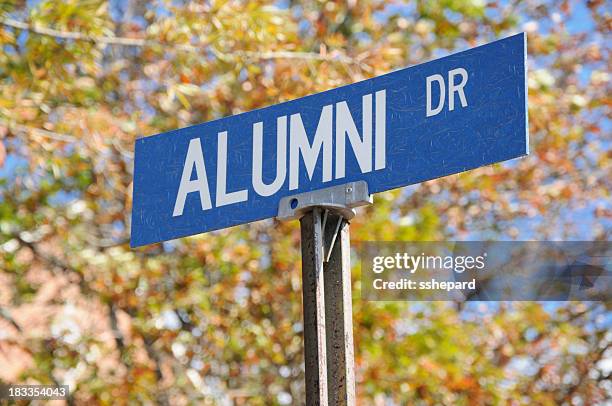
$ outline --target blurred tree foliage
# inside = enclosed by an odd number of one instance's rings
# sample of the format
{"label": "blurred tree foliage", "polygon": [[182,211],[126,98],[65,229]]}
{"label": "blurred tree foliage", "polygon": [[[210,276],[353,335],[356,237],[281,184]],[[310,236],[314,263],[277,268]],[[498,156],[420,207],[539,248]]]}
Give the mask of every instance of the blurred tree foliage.
{"label": "blurred tree foliage", "polygon": [[[352,240],[429,240],[467,238],[609,239],[611,219],[610,112],[610,4],[605,2],[444,0],[440,1],[269,1],[1,0],[0,5],[0,177],[0,350],[23,352],[25,359],[17,382],[71,383],[74,404],[125,404],[130,403],[248,405],[299,404],[303,402],[303,367],[298,223],[277,223],[272,220],[134,250],[128,247],[134,139],[284,101],[414,64],[523,30],[528,31],[531,156],[377,196],[375,205],[353,222]],[[370,303],[359,300],[359,264],[354,267],[354,304],[357,388],[360,404],[489,404],[590,405],[610,401],[610,304],[573,302],[553,306],[534,303],[459,306],[451,303]]]}

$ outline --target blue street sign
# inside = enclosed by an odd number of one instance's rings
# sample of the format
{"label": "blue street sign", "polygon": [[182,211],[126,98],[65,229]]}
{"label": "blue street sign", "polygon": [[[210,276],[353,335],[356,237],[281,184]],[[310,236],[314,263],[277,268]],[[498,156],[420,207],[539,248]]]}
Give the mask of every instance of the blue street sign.
{"label": "blue street sign", "polygon": [[223,228],[276,216],[281,198],[287,196],[360,180],[367,181],[370,194],[417,183],[528,154],[526,71],[526,36],[522,33],[459,53],[353,84],[261,109],[145,138],[136,140],[131,243],[134,247]]}

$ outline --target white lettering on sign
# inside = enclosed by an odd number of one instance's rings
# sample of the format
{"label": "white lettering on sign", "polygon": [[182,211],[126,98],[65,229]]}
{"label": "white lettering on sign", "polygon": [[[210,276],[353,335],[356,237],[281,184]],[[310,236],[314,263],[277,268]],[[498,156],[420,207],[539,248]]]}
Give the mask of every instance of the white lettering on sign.
{"label": "white lettering on sign", "polygon": [[[202,210],[212,209],[212,207],[208,183],[200,139],[196,138],[190,141],[186,157],[179,188],[173,212],[173,217],[182,215],[183,213],[186,197],[188,193],[199,192]],[[194,165],[196,170],[196,179],[190,180]]]}
{"label": "white lettering on sign", "polygon": [[[310,142],[300,113],[277,117],[276,144],[276,173],[272,183],[266,184],[263,179],[264,145],[264,123],[260,121],[253,124],[252,175],[252,188],[258,195],[266,197],[276,194],[284,185],[289,171],[289,190],[299,189],[300,162],[304,163],[308,179],[312,179],[320,155],[322,155],[322,182],[330,182],[333,178],[333,172],[335,166],[335,179],[345,178],[346,154],[347,137],[361,173],[371,172],[373,165],[375,170],[385,169],[386,165],[386,91],[381,89],[374,94],[367,94],[362,97],[362,123],[360,135],[346,100],[322,107],[312,143]],[[190,140],[173,212],[174,217],[182,215],[188,193],[199,192],[202,210],[207,210],[212,208],[204,157],[199,137]],[[218,132],[216,199],[216,207],[247,201],[249,191],[245,189],[231,192],[227,192],[228,168],[228,131]],[[194,165],[196,170],[196,178],[191,180]],[[455,87],[462,92],[463,83]],[[335,165],[333,161],[333,149],[335,144]],[[288,137],[290,146],[287,151]],[[336,122],[334,131],[334,113]],[[287,132],[289,126],[289,138]]]}
{"label": "white lettering on sign", "polygon": [[263,182],[263,122],[258,122],[253,125],[253,186],[256,193],[262,196],[271,196],[281,188],[285,181],[287,169],[286,162],[287,128],[287,116],[282,116],[277,118],[277,150],[276,155],[277,159],[276,172],[276,176],[274,180],[271,184],[267,185]]}
{"label": "white lettering on sign", "polygon": [[376,92],[375,97],[376,120],[375,124],[376,128],[375,129],[375,170],[385,169],[386,165],[386,91],[384,90]]}
{"label": "white lettering on sign", "polygon": [[248,200],[248,193],[247,189],[228,193],[226,185],[227,183],[227,131],[218,132],[218,143],[217,166],[216,206],[218,207]]}
{"label": "white lettering on sign", "polygon": [[[434,116],[440,113],[444,108],[446,93],[446,88],[443,76],[439,74],[436,74],[426,77],[426,117]],[[448,91],[449,111],[453,111],[455,107],[455,94],[458,94],[462,107],[467,107],[468,105],[467,99],[465,95],[464,88],[467,83],[468,79],[467,71],[463,68],[456,68],[448,72]],[[433,82],[436,82],[439,89],[439,98],[436,107],[433,109],[432,90]],[[461,80],[457,85],[455,76],[461,76]]]}
{"label": "white lettering on sign", "polygon": [[311,180],[319,154],[323,148],[323,182],[329,182],[332,178],[332,105],[326,105],[322,109],[318,124],[316,130],[312,146],[309,143],[305,128],[300,114],[292,114],[290,120],[290,169],[289,190],[296,190],[299,186],[299,155],[301,155],[306,168],[309,179]]}
{"label": "white lettering on sign", "polygon": [[336,104],[336,109],[337,113],[336,120],[336,179],[345,177],[345,155],[346,151],[345,142],[347,134],[362,174],[363,173],[371,172],[372,168],[372,94],[367,94],[362,97],[362,109],[363,113],[362,120],[362,137],[360,137],[346,102],[341,102]]}

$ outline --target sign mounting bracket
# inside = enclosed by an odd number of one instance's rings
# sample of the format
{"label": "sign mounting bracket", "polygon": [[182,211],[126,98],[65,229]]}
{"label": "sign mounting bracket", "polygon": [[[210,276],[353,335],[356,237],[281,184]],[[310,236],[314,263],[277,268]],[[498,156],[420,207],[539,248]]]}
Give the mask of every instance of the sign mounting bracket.
{"label": "sign mounting bracket", "polygon": [[[315,207],[325,209],[340,214],[344,219],[349,220],[355,216],[354,208],[369,205],[373,203],[373,196],[369,194],[367,181],[357,181],[344,184],[284,197],[280,200],[277,220],[284,221],[298,219]],[[323,218],[327,221],[327,215]]]}

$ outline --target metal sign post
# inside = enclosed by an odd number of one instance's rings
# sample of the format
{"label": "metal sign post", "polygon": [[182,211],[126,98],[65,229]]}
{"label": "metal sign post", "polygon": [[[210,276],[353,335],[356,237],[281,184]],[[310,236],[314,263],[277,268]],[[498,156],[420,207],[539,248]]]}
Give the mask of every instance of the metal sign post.
{"label": "metal sign post", "polygon": [[305,364],[306,405],[355,406],[354,358],[352,316],[349,221],[355,214],[353,207],[371,204],[372,200],[365,182],[353,182],[348,184],[285,198],[281,202],[278,218],[289,219],[300,218],[301,229]]}
{"label": "metal sign post", "polygon": [[323,255],[323,235],[321,209],[316,207],[301,219],[302,263],[303,298],[304,338],[306,398],[307,405],[327,405],[328,390],[327,375],[327,362],[325,304]]}

